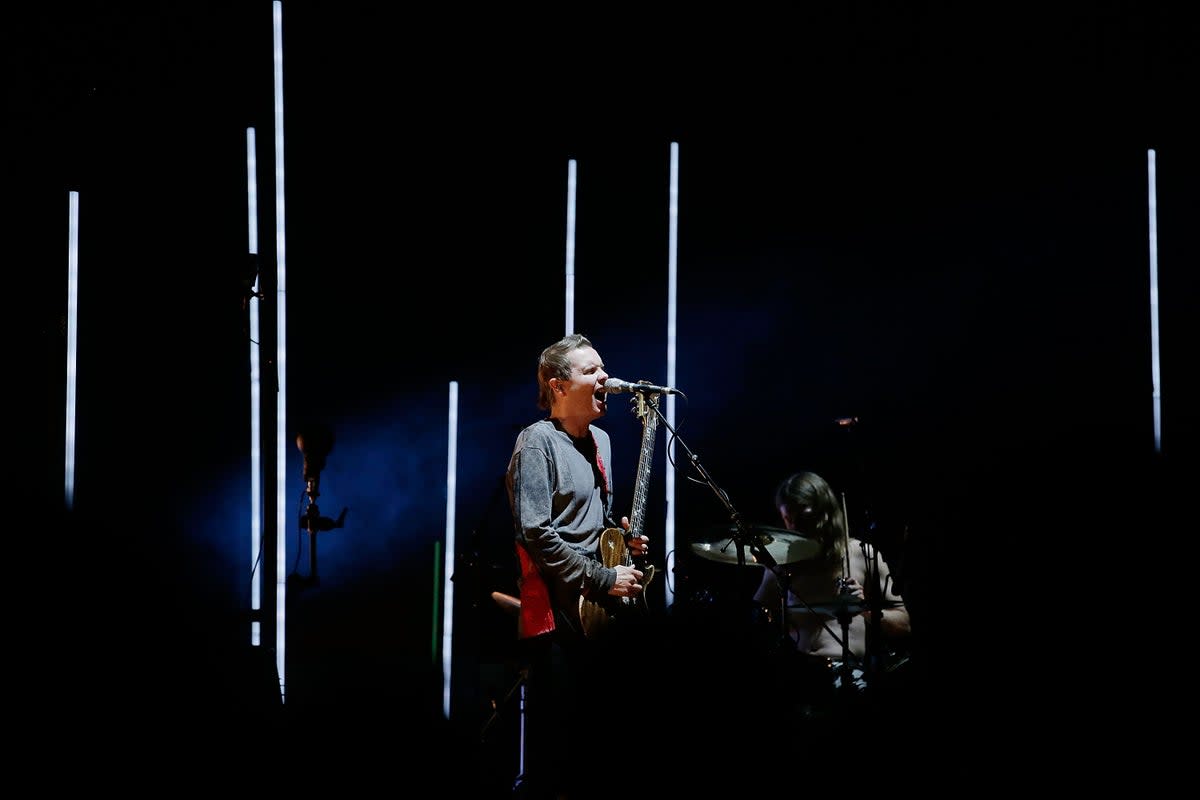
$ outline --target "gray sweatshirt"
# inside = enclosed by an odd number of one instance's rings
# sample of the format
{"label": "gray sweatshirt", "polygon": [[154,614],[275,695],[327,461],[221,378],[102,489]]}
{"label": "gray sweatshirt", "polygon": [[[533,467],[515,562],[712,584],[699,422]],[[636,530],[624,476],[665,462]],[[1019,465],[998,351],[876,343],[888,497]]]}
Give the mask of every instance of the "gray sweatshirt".
{"label": "gray sweatshirt", "polygon": [[574,615],[581,594],[595,598],[606,594],[616,581],[616,571],[597,560],[597,544],[604,529],[616,526],[612,518],[611,445],[607,431],[589,425],[590,435],[577,439],[562,430],[554,419],[544,419],[523,429],[517,437],[507,471],[506,483],[518,542],[524,545],[547,583],[553,604],[561,611]]}

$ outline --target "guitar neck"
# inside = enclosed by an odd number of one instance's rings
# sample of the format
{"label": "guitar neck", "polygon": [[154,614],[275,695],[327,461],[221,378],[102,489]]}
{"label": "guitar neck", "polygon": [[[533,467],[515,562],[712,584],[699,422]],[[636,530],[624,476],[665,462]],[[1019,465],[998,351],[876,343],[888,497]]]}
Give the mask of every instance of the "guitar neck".
{"label": "guitar neck", "polygon": [[[652,408],[647,410],[643,417],[643,432],[633,495],[633,502],[630,514],[630,526],[629,531],[632,536],[637,536],[642,534],[644,515],[653,458],[658,417]],[[645,400],[647,404],[656,402],[656,400]]]}

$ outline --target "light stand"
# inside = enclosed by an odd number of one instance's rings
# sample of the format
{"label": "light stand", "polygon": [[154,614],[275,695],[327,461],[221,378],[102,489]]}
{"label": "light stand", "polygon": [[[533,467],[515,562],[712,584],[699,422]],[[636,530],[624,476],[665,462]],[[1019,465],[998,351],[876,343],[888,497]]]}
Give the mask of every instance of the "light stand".
{"label": "light stand", "polygon": [[317,533],[343,527],[345,517],[348,509],[344,508],[336,520],[321,516],[316,499],[319,495],[320,472],[324,468],[326,459],[333,446],[333,434],[326,426],[316,425],[297,435],[296,443],[304,458],[303,475],[306,484],[307,506],[300,514],[300,530],[308,532],[310,569],[307,577],[293,576],[302,588],[319,586]]}

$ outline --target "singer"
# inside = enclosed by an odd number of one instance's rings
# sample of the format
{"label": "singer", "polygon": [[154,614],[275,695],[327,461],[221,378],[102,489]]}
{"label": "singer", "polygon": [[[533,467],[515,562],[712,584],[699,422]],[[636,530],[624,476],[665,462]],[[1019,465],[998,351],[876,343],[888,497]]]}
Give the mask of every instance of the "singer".
{"label": "singer", "polygon": [[[537,368],[538,406],[549,415],[518,433],[505,477],[514,524],[517,554],[521,564],[519,637],[529,663],[527,682],[527,786],[536,798],[599,796],[620,795],[619,785],[598,787],[597,781],[625,782],[622,774],[596,774],[592,754],[612,747],[612,720],[638,719],[642,712],[629,692],[610,693],[596,690],[617,675],[639,673],[636,648],[621,647],[623,635],[597,640],[584,636],[579,616],[580,598],[639,597],[644,573],[631,565],[605,566],[596,552],[604,530],[615,526],[611,443],[608,433],[594,423],[607,413],[607,387],[613,384],[598,353],[586,337],[573,333],[546,347],[539,356]],[[649,550],[647,536],[627,537],[630,552],[644,557]],[[629,517],[621,518],[621,528],[629,530]]]}

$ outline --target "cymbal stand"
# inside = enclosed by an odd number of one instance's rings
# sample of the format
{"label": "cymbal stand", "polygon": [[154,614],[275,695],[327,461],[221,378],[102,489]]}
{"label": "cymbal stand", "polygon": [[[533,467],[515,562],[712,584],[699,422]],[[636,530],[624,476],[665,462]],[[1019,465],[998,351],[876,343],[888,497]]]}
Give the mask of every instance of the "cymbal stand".
{"label": "cymbal stand", "polygon": [[[847,602],[840,604],[835,616],[841,626],[842,634],[841,640],[842,654],[840,669],[840,676],[841,680],[840,687],[843,692],[849,693],[854,685],[853,674],[852,653],[849,646],[849,628],[855,614],[850,612],[850,606]],[[849,591],[843,585],[840,590],[840,597],[849,596]]]}
{"label": "cymbal stand", "polygon": [[[842,639],[841,688],[843,692],[848,692],[853,686],[853,667],[851,661],[852,654],[849,645],[849,628],[854,616],[850,611],[848,603],[844,603],[839,606],[836,616],[843,633]],[[842,507],[844,526],[843,553],[843,576],[838,581],[839,598],[846,598],[852,594],[847,584],[852,577],[850,562],[849,537],[849,517],[845,493],[842,492]]]}
{"label": "cymbal stand", "polygon": [[867,626],[865,670],[868,685],[877,676],[884,662],[884,642],[882,630],[883,600],[883,587],[879,579],[879,550],[877,546],[871,547],[864,541],[861,546],[866,562],[866,583],[864,587],[866,606],[870,613]]}
{"label": "cymbal stand", "polygon": [[[882,642],[882,588],[879,583],[878,547],[869,547],[865,540],[861,545],[865,563],[863,592],[865,604],[870,612],[869,622],[866,627],[866,643],[863,664],[863,670],[869,686],[882,660],[879,650]],[[849,548],[850,535],[849,526],[850,517],[847,506],[845,492],[842,493],[843,513],[845,521],[845,579],[851,578]],[[848,659],[843,658],[843,687],[847,686],[849,677],[853,674]],[[848,629],[850,614],[843,626],[844,631]],[[843,648],[844,656],[849,652],[845,644]],[[843,593],[847,593],[843,582],[842,588]],[[847,615],[844,609],[840,614]]]}

